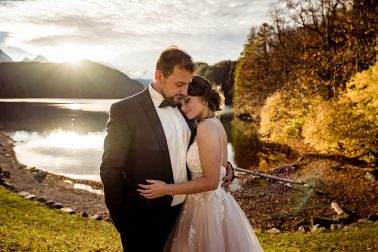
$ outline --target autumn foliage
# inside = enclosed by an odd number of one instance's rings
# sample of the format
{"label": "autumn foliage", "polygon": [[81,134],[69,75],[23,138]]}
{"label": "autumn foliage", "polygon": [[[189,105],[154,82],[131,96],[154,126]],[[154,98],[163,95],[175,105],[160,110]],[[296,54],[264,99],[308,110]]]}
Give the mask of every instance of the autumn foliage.
{"label": "autumn foliage", "polygon": [[234,106],[236,114],[249,114],[260,126],[259,132],[263,140],[283,144],[292,144],[293,148],[299,142],[309,145],[316,151],[341,155],[360,159],[372,164],[377,163],[377,110],[378,81],[375,76],[377,71],[377,62],[378,20],[378,0],[280,0],[271,14],[271,23],[266,23],[257,28],[252,28],[242,54],[238,61],[235,73]]}

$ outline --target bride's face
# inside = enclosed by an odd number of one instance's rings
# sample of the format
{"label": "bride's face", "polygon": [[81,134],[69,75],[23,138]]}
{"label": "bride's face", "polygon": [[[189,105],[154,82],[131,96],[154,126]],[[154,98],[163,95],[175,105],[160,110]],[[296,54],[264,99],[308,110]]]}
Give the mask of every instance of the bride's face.
{"label": "bride's face", "polygon": [[189,96],[189,95],[182,99],[182,104],[181,109],[182,111],[186,116],[189,120],[197,118],[200,115],[204,108],[203,101],[202,97],[198,96]]}

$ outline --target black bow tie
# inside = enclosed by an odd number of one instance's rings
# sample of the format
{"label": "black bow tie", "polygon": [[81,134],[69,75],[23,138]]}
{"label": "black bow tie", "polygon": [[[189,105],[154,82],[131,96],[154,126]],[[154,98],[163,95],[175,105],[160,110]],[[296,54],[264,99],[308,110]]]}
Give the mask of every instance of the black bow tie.
{"label": "black bow tie", "polygon": [[170,106],[174,108],[177,106],[176,104],[171,101],[165,100],[163,100],[159,106],[159,108],[164,108]]}

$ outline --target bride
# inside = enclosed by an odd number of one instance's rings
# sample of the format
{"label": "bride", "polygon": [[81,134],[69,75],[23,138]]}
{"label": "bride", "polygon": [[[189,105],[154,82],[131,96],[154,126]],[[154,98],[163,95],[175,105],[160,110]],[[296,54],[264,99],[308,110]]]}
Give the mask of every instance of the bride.
{"label": "bride", "polygon": [[194,76],[188,88],[188,96],[183,99],[181,109],[188,119],[195,119],[197,123],[197,134],[193,144],[189,147],[187,155],[187,164],[191,174],[191,180],[187,182],[178,184],[170,184],[157,180],[147,180],[148,185],[140,185],[139,193],[149,199],[157,198],[165,195],[188,194],[187,198],[182,209],[175,228],[170,235],[174,237],[168,240],[166,247],[171,251],[206,251],[210,252],[231,251],[263,251],[254,231],[245,215],[231,194],[224,190],[221,186],[221,177],[226,174],[227,158],[227,135],[221,123],[215,116],[215,112],[221,110],[224,98],[221,92],[207,80],[199,76]]}

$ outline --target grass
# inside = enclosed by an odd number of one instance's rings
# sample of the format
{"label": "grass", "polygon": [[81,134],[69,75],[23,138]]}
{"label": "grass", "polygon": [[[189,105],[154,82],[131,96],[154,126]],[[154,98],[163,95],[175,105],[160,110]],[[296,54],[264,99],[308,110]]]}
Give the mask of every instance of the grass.
{"label": "grass", "polygon": [[[75,215],[70,215],[57,210],[51,209],[39,203],[23,199],[16,194],[10,192],[0,186],[0,251],[117,251],[121,251],[120,242],[117,232],[110,223],[88,219]],[[267,232],[256,231],[258,237],[265,251],[374,251],[378,251],[378,223],[372,223],[336,232],[322,231],[318,231],[313,233],[301,234],[289,232],[285,232],[278,234],[271,234]]]}
{"label": "grass", "polygon": [[112,224],[102,221],[97,221],[76,215],[70,215],[59,210],[51,209],[37,202],[26,200],[15,194],[8,191],[0,186],[0,251],[85,251],[121,251],[120,241],[117,233]]}
{"label": "grass", "polygon": [[371,224],[365,224],[358,227],[351,227],[350,229],[333,232],[326,230],[320,230],[312,233],[302,234],[290,232],[286,232],[278,234],[272,234],[264,232],[263,234],[256,233],[265,251],[277,252],[282,251],[302,252],[325,251],[348,251],[353,252],[378,251],[378,223],[373,223]]}

